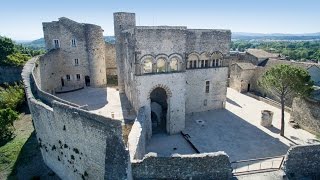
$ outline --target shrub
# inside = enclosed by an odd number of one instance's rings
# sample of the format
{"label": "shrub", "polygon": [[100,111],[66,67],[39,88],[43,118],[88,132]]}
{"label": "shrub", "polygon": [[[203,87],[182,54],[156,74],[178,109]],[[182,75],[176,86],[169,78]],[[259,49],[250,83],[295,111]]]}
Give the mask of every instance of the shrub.
{"label": "shrub", "polygon": [[8,86],[6,87],[8,88],[0,88],[0,109],[11,108],[9,109],[15,110],[23,103],[25,98],[23,85],[21,84],[14,84],[16,85]]}
{"label": "shrub", "polygon": [[0,144],[2,144],[11,138],[13,134],[14,130],[13,122],[18,118],[18,114],[16,112],[9,108],[5,108],[7,109],[0,109]]}

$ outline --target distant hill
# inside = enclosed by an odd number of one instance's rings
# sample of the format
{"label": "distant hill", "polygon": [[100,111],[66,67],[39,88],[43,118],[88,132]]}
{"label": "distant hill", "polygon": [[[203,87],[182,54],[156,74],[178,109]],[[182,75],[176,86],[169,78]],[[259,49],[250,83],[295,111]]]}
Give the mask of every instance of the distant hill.
{"label": "distant hill", "polygon": [[[45,49],[45,45],[44,38],[41,38],[36,40],[30,41],[18,41],[20,40],[16,41],[16,42],[25,46],[28,47],[35,49]],[[105,41],[112,44],[115,44],[115,37],[113,36],[104,36]]]}
{"label": "distant hill", "polygon": [[[256,33],[236,32],[232,32],[232,40],[246,40],[267,41],[303,41],[316,40],[320,40],[320,32],[316,33],[298,34],[290,34],[276,33],[270,34]],[[22,44],[25,46],[35,49],[44,49],[45,47],[44,38],[42,38],[32,41],[16,41],[17,43]],[[115,44],[115,37],[113,36],[104,36],[105,41],[112,44]]]}
{"label": "distant hill", "polygon": [[320,40],[320,32],[315,33],[297,34],[293,34],[275,33],[270,34],[256,33],[237,32],[232,32],[232,39],[235,40],[269,40],[273,41],[272,40],[295,41],[316,40]]}

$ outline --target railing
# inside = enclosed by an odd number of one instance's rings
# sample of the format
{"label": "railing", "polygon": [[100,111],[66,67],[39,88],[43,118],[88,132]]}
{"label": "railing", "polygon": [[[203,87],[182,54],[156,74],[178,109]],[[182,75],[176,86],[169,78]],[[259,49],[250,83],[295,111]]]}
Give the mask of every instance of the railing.
{"label": "railing", "polygon": [[270,157],[254,159],[244,160],[237,161],[231,162],[231,163],[233,170],[233,174],[236,176],[251,174],[266,172],[275,171],[279,170],[282,167],[284,159],[285,156],[273,156],[275,157]]}

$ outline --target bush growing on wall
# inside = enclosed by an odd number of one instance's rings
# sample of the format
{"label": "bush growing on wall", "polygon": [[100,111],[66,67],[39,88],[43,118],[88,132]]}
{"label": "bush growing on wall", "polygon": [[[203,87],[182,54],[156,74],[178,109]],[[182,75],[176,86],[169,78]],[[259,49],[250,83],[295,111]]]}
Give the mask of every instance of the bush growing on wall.
{"label": "bush growing on wall", "polygon": [[14,130],[13,122],[18,118],[18,113],[12,110],[12,109],[7,108],[5,109],[0,109],[0,145],[4,143],[9,139],[12,137]]}

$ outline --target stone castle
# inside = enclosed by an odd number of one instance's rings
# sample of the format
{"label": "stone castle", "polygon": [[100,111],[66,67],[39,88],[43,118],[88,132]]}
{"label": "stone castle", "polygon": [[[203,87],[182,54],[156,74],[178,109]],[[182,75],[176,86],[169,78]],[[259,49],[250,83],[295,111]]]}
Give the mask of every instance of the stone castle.
{"label": "stone castle", "polygon": [[[159,157],[151,153],[146,155],[146,145],[154,133],[179,134],[186,126],[186,115],[225,107],[229,69],[231,30],[199,29],[190,29],[178,26],[136,26],[135,14],[120,12],[114,14],[114,26],[116,41],[115,45],[105,43],[102,28],[96,25],[79,23],[66,18],[61,18],[57,21],[43,23],[43,29],[46,46],[48,51],[45,55],[31,59],[24,67],[22,74],[28,101],[44,162],[62,179],[154,179],[158,178],[167,179],[230,179],[232,175],[231,163],[227,154],[223,152],[215,152],[185,155],[174,155],[170,157]],[[126,97],[134,110],[136,117],[128,136],[128,142],[124,142],[124,119],[104,116],[88,110],[86,106],[79,105],[58,97],[57,94],[75,91],[87,88],[102,88],[107,86],[108,80],[117,78],[119,93]],[[293,153],[303,151],[303,147],[291,150],[293,156],[300,156]],[[317,151],[318,146],[310,146],[307,151],[312,152]],[[285,160],[290,164],[296,162],[291,159]],[[293,165],[286,168],[290,170],[295,169]]]}

